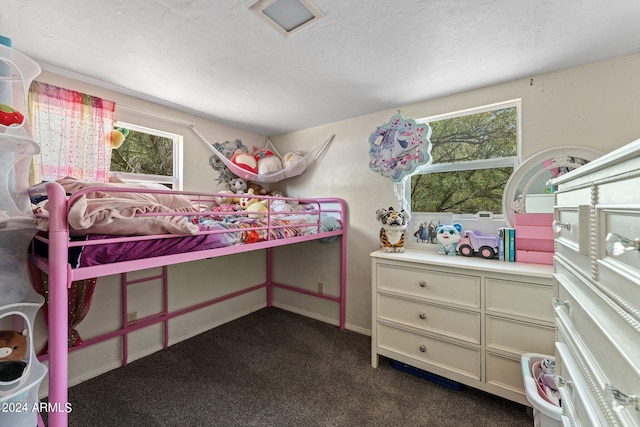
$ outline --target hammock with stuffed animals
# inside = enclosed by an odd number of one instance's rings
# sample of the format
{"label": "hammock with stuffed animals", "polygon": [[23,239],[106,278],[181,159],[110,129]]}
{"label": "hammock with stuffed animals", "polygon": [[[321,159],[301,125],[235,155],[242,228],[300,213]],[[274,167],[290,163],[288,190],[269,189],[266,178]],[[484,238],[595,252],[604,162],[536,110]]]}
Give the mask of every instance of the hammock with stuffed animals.
{"label": "hammock with stuffed animals", "polygon": [[[209,143],[193,126],[192,131],[199,137],[205,146],[215,154],[234,175],[247,181],[263,183],[273,183],[288,178],[294,177],[301,174],[315,161],[334,139],[335,135],[331,135],[328,139],[303,156],[289,164],[281,170],[265,174],[258,174],[243,168],[234,163],[222,153],[215,148],[213,144]],[[264,148],[268,150],[281,159],[282,157],[268,138]]]}

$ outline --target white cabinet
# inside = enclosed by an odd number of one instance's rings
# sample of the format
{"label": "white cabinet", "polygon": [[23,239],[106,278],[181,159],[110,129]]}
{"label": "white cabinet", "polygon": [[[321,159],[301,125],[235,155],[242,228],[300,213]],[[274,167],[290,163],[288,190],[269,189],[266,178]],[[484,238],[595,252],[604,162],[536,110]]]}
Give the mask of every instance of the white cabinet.
{"label": "white cabinet", "polygon": [[555,335],[551,302],[556,293],[554,289],[552,266],[517,263],[507,263],[479,258],[452,257],[421,250],[408,250],[403,253],[388,253],[377,251],[372,254],[372,366],[377,367],[380,355],[432,373],[524,404],[528,404],[524,392],[520,362],[521,354],[531,352],[553,354]]}
{"label": "white cabinet", "polygon": [[557,233],[555,262],[559,296],[554,305],[558,334],[556,346],[557,371],[563,402],[563,420],[566,425],[583,426],[640,426],[640,192],[640,139],[554,180],[552,184],[557,185],[555,215]]}

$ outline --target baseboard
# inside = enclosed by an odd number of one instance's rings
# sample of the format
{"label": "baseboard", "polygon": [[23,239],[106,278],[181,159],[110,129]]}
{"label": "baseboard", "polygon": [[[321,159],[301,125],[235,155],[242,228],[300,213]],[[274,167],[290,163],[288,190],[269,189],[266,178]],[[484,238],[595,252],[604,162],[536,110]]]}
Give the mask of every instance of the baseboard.
{"label": "baseboard", "polygon": [[[282,309],[288,311],[336,326],[339,326],[339,320],[313,312],[309,311],[285,304],[277,303],[273,303],[274,307]],[[364,335],[371,336],[371,330],[367,329],[354,325],[345,322],[345,329],[355,332],[360,333]]]}

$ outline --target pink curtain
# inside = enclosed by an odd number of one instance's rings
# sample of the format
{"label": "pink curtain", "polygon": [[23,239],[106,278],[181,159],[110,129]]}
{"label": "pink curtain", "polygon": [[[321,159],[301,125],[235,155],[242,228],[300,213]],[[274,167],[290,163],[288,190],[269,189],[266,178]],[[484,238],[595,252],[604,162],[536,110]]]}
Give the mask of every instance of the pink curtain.
{"label": "pink curtain", "polygon": [[35,184],[42,181],[51,181],[67,176],[75,177],[83,181],[96,182],[108,182],[111,158],[110,137],[114,119],[115,102],[44,83],[34,81],[30,87],[29,96],[34,139],[40,144],[41,153],[34,157],[33,179]]}
{"label": "pink curtain", "polygon": [[[114,102],[71,90],[35,81],[31,85],[29,93],[30,113],[34,136],[41,149],[40,154],[33,157],[32,184],[44,181],[53,181],[68,176],[89,182],[108,182],[110,174],[111,150],[111,131],[113,127],[115,106]],[[72,283],[68,291],[69,347],[81,345],[82,340],[76,328],[86,315],[90,307],[96,279],[87,279]],[[45,297],[44,313],[48,324],[48,275],[31,266],[31,278],[34,289]],[[47,344],[40,353],[47,353]]]}

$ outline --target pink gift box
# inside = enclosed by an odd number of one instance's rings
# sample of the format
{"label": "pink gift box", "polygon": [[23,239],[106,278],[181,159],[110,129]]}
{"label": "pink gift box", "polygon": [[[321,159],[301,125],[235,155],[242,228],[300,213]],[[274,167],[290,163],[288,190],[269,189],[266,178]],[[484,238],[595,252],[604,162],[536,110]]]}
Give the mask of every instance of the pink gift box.
{"label": "pink gift box", "polygon": [[552,265],[553,261],[554,252],[535,251],[529,250],[516,250],[516,261],[518,262],[539,264],[543,264]]}
{"label": "pink gift box", "polygon": [[547,226],[551,227],[553,220],[553,213],[514,213],[514,227],[523,226]]}

